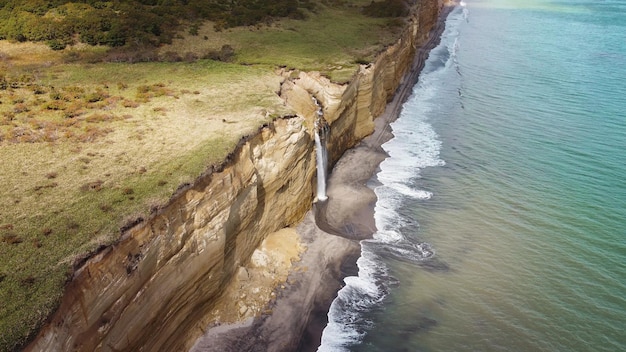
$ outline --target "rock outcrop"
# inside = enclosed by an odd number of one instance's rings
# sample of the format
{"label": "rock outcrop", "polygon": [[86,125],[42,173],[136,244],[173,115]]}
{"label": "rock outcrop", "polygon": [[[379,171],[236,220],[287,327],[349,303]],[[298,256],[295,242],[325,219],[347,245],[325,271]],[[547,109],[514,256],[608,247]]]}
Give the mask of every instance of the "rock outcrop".
{"label": "rock outcrop", "polygon": [[412,63],[416,50],[426,39],[437,18],[442,5],[441,0],[424,0],[411,18],[410,23],[399,41],[382,52],[371,65],[362,65],[348,85],[338,85],[315,73],[284,73],[281,95],[298,115],[277,119],[241,141],[229,159],[221,166],[210,170],[193,184],[179,191],[166,206],[148,219],[125,231],[119,241],[88,259],[73,275],[58,310],[27,349],[31,351],[118,350],[175,351],[188,349],[200,332],[198,326],[231,279],[237,275],[240,266],[248,262],[254,251],[268,234],[299,222],[310,208],[315,195],[315,159],[313,125],[316,109],[311,97],[317,97],[324,109],[324,116],[332,128],[328,139],[329,161],[334,164],[346,150],[374,131],[374,117],[383,111]]}

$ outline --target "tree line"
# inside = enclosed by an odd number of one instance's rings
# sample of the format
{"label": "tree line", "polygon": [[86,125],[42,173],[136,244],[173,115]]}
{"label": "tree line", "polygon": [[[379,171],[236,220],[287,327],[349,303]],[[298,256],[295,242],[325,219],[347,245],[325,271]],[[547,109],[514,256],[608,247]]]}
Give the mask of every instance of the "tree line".
{"label": "tree line", "polygon": [[252,25],[280,17],[304,18],[303,8],[312,10],[315,4],[310,0],[275,0],[271,1],[255,0],[117,0],[109,1],[85,0],[67,1],[63,0],[0,0],[0,38],[21,42],[25,41],[46,42],[53,49],[60,50],[71,44],[80,42],[92,45],[104,45],[112,47],[120,47],[128,45],[151,45],[156,46],[171,42],[179,25],[184,21],[193,23],[208,20],[215,21],[217,29],[246,25]]}

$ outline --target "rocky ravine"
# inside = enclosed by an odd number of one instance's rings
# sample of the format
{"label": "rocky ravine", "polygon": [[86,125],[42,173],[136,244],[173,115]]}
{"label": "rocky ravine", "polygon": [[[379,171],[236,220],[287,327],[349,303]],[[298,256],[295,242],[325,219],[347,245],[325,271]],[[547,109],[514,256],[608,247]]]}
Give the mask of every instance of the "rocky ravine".
{"label": "rocky ravine", "polygon": [[426,40],[443,4],[443,0],[423,0],[411,19],[411,23],[397,43],[380,54],[374,63],[362,67],[348,85],[337,85],[315,73],[283,73],[285,78],[280,95],[298,114],[276,120],[263,127],[254,135],[243,139],[227,161],[221,166],[210,170],[188,187],[179,191],[166,206],[148,219],[125,231],[118,242],[94,255],[78,268],[67,287],[60,307],[26,350],[31,351],[116,350],[175,351],[188,349],[201,332],[198,324],[203,324],[230,281],[236,277],[242,265],[248,263],[254,251],[269,234],[298,223],[310,208],[315,195],[315,160],[313,125],[316,108],[311,98],[315,96],[323,106],[325,118],[332,125],[328,141],[330,162],[334,163],[347,150],[374,131],[374,117],[382,113],[412,62],[417,47]]}

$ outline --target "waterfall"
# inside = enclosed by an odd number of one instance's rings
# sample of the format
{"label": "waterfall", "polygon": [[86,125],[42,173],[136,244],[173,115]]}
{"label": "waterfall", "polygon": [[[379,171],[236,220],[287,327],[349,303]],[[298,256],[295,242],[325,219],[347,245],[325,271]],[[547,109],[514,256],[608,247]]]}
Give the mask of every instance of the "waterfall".
{"label": "waterfall", "polygon": [[323,116],[322,108],[315,97],[312,98],[317,108],[317,116],[314,124],[316,149],[317,169],[317,201],[323,201],[327,200],[326,187],[327,169],[328,165],[327,148],[326,144],[329,131],[329,126]]}

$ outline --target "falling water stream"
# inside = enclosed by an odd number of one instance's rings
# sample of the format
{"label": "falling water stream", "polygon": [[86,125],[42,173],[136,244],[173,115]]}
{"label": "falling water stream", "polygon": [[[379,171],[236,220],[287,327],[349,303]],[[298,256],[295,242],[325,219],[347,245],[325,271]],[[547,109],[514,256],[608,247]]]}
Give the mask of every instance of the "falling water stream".
{"label": "falling water stream", "polygon": [[312,98],[317,108],[317,117],[314,124],[316,149],[317,167],[317,201],[323,201],[327,200],[326,188],[327,170],[328,161],[326,141],[329,131],[329,126],[323,116],[322,108],[316,98]]}
{"label": "falling water stream", "polygon": [[375,218],[377,230],[372,239],[362,241],[357,275],[347,277],[328,313],[329,322],[322,335],[319,352],[479,351],[484,352],[607,352],[626,351],[626,152],[626,93],[626,0],[466,0],[467,4],[451,11],[439,46],[431,51],[411,96],[404,105],[400,116],[391,126],[395,137],[382,146],[389,157],[380,164],[380,170],[370,184],[376,193]]}

